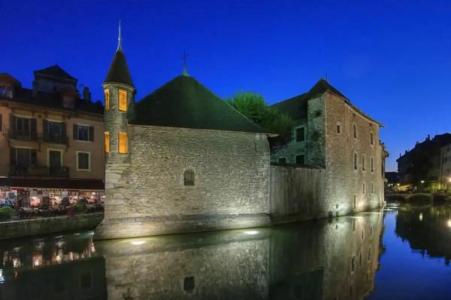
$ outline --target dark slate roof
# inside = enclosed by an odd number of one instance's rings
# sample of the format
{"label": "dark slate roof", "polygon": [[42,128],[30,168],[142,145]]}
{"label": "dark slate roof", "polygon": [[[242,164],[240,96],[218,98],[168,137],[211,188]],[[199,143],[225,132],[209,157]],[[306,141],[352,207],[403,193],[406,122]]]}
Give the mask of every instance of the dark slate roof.
{"label": "dark slate roof", "polygon": [[115,54],[113,60],[111,64],[105,80],[104,81],[106,84],[107,82],[114,83],[122,83],[127,84],[134,87],[129,71],[125,56],[122,50],[118,49]]}
{"label": "dark slate roof", "polygon": [[236,110],[230,105],[215,95],[192,77],[181,75],[170,81],[138,102],[135,107],[135,111],[134,120],[130,123],[137,124],[175,127],[224,130],[263,133],[265,131],[246,117]]}
{"label": "dark slate roof", "polygon": [[39,74],[40,75],[45,75],[49,76],[54,77],[76,81],[76,78],[73,77],[64,70],[59,66],[58,65],[54,65],[43,69],[34,71],[35,75]]}
{"label": "dark slate roof", "polygon": [[48,93],[39,91],[35,95],[31,89],[23,88],[16,88],[12,99],[8,98],[4,98],[0,97],[0,101],[4,100],[27,104],[35,105],[58,109],[64,110],[77,111],[81,111],[99,114],[103,114],[104,110],[103,105],[99,102],[95,103],[87,100],[75,98],[75,105],[74,109],[65,108],[62,104],[62,96],[58,93]]}
{"label": "dark slate roof", "polygon": [[272,107],[290,116],[295,120],[305,119],[307,111],[307,101],[323,94],[328,91],[342,98],[345,102],[362,115],[366,118],[380,125],[381,124],[364,113],[351,103],[349,99],[337,89],[324,79],[320,79],[308,92],[288,99],[272,105]]}

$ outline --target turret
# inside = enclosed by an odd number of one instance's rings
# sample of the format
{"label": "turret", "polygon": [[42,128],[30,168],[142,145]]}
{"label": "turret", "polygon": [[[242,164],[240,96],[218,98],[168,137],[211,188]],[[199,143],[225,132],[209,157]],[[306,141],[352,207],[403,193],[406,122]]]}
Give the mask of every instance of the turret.
{"label": "turret", "polygon": [[129,148],[128,119],[133,111],[135,90],[128,68],[125,56],[122,50],[121,39],[121,27],[119,24],[119,31],[118,46],[112,62],[105,80],[103,84],[105,100],[105,110],[104,114],[105,132],[105,149],[107,162],[112,159],[122,161],[127,160],[129,153]]}

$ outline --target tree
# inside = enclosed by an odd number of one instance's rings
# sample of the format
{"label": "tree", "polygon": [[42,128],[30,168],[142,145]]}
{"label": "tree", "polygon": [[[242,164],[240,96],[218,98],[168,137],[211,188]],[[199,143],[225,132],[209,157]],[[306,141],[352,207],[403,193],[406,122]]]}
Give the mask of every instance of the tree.
{"label": "tree", "polygon": [[282,136],[289,136],[292,128],[295,124],[294,120],[287,115],[282,113],[275,109],[268,106],[265,102],[264,97],[256,93],[245,92],[237,94],[227,102],[237,110],[260,126],[272,133],[276,133]]}

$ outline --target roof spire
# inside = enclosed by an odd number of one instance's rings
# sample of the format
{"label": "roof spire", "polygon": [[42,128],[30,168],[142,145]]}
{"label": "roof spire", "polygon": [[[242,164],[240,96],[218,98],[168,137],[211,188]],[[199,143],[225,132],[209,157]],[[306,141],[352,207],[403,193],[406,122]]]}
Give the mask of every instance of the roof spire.
{"label": "roof spire", "polygon": [[189,76],[187,69],[187,62],[188,56],[184,50],[184,52],[182,58],[183,64],[183,68],[182,75],[185,76]]}
{"label": "roof spire", "polygon": [[122,33],[121,24],[121,20],[119,20],[118,31],[118,44],[117,51],[122,51]]}

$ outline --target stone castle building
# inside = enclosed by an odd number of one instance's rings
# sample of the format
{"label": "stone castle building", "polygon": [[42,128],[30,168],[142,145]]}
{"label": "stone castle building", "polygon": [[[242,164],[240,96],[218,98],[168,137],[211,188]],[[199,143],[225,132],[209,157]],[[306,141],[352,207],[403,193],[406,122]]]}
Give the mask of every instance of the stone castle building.
{"label": "stone castle building", "polygon": [[379,140],[380,124],[360,111],[340,92],[322,80],[306,94],[279,103],[274,107],[291,116],[297,121],[292,140],[276,149],[271,156],[268,135],[264,130],[216,96],[186,72],[170,81],[135,104],[135,90],[120,43],[103,85],[105,94],[105,189],[106,199],[104,220],[97,229],[97,238],[118,238],[173,233],[262,226],[276,223],[342,215],[378,207],[383,204],[384,149]]}
{"label": "stone castle building", "polygon": [[[319,189],[323,192],[316,195],[321,203],[317,208],[319,215],[340,215],[355,211],[360,211],[381,206],[384,201],[383,191],[384,165],[386,153],[383,145],[380,141],[379,132],[381,124],[364,113],[354,106],[349,99],[325,80],[321,78],[308,92],[273,105],[275,109],[290,116],[296,124],[292,129],[288,139],[272,147],[271,160],[273,164],[283,165],[289,165],[303,169],[317,169],[305,172],[320,172]],[[312,180],[310,174],[305,180]]]}
{"label": "stone castle building", "polygon": [[135,91],[123,51],[119,45],[104,83],[105,99],[105,146],[106,154],[105,181],[106,189],[105,218],[97,230],[97,238],[112,238],[225,228],[250,227],[269,224],[269,145],[265,131],[216,96],[191,76],[184,74],[173,79],[137,103],[134,100]]}

